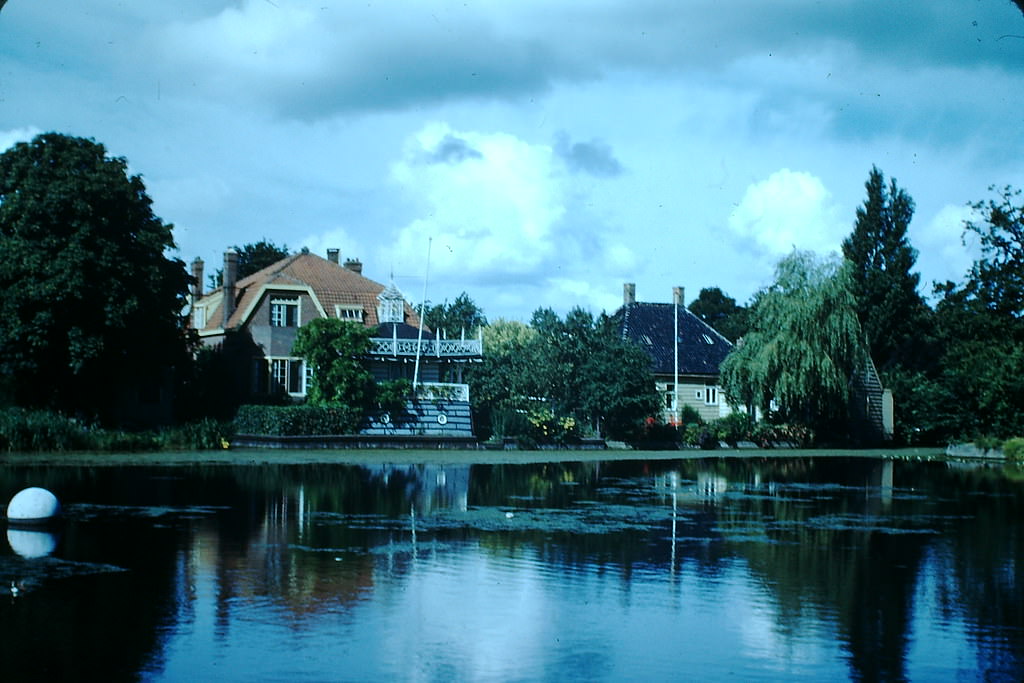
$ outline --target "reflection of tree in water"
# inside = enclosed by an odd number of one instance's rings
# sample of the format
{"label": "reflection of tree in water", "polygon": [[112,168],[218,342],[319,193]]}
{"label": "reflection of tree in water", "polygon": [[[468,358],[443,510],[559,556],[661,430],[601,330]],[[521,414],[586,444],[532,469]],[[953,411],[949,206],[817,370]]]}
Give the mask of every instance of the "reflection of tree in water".
{"label": "reflection of tree in water", "polygon": [[[882,462],[868,459],[814,459],[797,457],[454,467],[435,465],[370,466],[315,465],[111,470],[58,468],[46,474],[63,499],[144,507],[157,499],[169,509],[206,511],[118,519],[110,534],[79,520],[66,526],[61,550],[84,560],[129,566],[131,572],[58,581],[11,604],[0,600],[0,661],[15,663],[44,658],[54,673],[93,662],[98,670],[130,672],[159,665],[162,627],[193,621],[203,585],[215,601],[214,637],[226,639],[236,610],[266,600],[279,607],[296,630],[316,627],[315,615],[348,610],[370,593],[399,587],[416,562],[431,553],[458,552],[464,540],[502,558],[523,554],[561,572],[618,576],[626,600],[637,577],[664,577],[669,594],[683,583],[671,577],[690,576],[711,592],[743,566],[772,605],[782,642],[799,643],[805,623],[831,627],[847,652],[851,676],[865,680],[905,678],[912,614],[922,614],[921,577],[929,575],[950,622],[966,621],[980,670],[1013,677],[1024,668],[1024,602],[1016,564],[1024,554],[1021,487],[994,470],[951,470],[940,463]],[[58,650],[19,635],[50,632],[64,644]],[[74,636],[100,628],[118,646],[96,647],[95,639]]]}

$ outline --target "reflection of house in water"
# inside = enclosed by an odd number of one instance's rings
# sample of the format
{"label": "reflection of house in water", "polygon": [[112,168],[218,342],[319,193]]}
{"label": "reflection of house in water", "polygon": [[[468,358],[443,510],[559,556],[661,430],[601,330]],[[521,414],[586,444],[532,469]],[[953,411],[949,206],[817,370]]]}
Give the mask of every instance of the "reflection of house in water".
{"label": "reflection of house in water", "polygon": [[[393,571],[401,556],[366,553],[365,548],[377,545],[383,534],[400,555],[410,555],[404,520],[394,527],[364,524],[364,509],[336,509],[345,503],[344,491],[339,502],[323,495],[330,487],[298,484],[256,501],[240,520],[229,522],[210,518],[198,521],[186,553],[181,556],[177,580],[179,601],[186,611],[212,606],[212,615],[192,615],[197,622],[214,624],[214,637],[225,637],[232,612],[250,603],[270,599],[295,616],[322,614],[353,604],[374,588],[379,571]],[[353,466],[349,482],[366,499],[381,501],[382,516],[424,514],[445,509],[464,511],[468,506],[470,466],[406,465]],[[228,541],[230,526],[236,526],[235,537]]]}
{"label": "reflection of house in water", "polygon": [[462,511],[467,510],[470,473],[469,465],[460,466],[429,464],[379,465],[365,468],[371,473],[371,479],[380,480],[386,488],[397,481],[403,482],[408,500],[417,513],[423,514],[440,509],[448,509]]}

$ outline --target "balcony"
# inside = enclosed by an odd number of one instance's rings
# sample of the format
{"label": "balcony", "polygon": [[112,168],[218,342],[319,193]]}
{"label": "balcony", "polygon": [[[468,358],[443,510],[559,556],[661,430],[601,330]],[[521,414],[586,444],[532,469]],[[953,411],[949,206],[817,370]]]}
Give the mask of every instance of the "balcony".
{"label": "balcony", "polygon": [[421,382],[417,385],[416,392],[416,398],[420,400],[441,400],[469,402],[469,385],[465,384],[426,382]]}
{"label": "balcony", "polygon": [[373,338],[370,353],[375,356],[406,357],[415,357],[419,347],[419,356],[425,357],[455,359],[478,358],[482,356],[482,341],[478,339],[429,339]]}

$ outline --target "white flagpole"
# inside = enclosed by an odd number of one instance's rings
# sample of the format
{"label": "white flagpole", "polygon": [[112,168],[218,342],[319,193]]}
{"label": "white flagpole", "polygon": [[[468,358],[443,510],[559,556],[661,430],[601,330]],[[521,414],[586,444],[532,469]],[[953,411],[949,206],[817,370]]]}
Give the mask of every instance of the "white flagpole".
{"label": "white flagpole", "polygon": [[418,385],[419,370],[424,321],[424,316],[427,292],[427,283],[429,272],[429,268],[432,237],[428,238],[428,246],[424,279],[423,294],[421,301],[420,318],[418,330],[417,347],[415,360],[413,386],[414,393]]}

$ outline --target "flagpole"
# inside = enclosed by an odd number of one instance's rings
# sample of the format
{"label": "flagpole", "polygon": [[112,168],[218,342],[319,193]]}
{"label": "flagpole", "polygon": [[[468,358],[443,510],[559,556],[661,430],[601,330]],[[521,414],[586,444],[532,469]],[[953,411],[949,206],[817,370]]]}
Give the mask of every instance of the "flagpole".
{"label": "flagpole", "polygon": [[414,370],[413,387],[413,392],[417,391],[421,352],[424,321],[424,316],[427,292],[427,284],[429,272],[430,257],[432,237],[428,239],[428,246],[423,288],[423,295],[421,300],[420,317],[418,329],[417,345]]}

